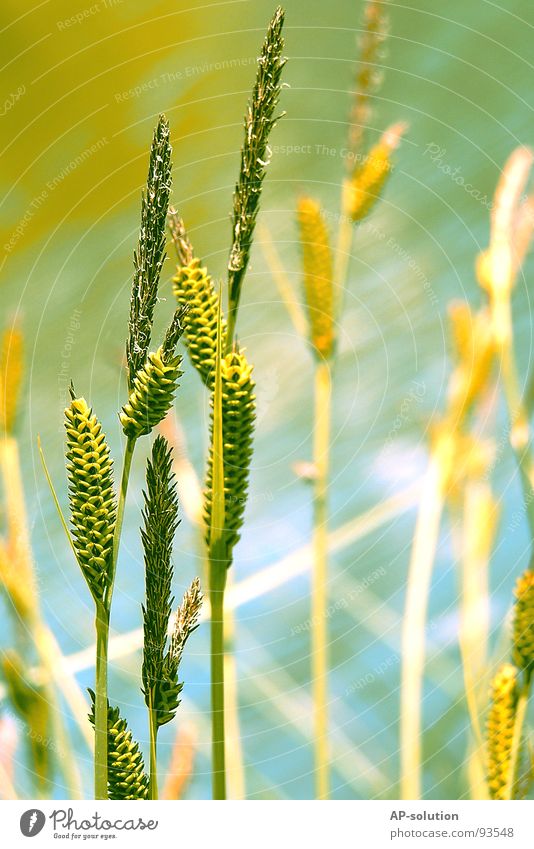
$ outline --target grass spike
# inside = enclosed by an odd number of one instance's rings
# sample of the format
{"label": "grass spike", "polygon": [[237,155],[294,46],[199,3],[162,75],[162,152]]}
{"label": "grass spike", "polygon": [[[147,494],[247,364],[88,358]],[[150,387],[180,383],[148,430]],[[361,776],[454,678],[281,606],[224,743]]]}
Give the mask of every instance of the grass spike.
{"label": "grass spike", "polygon": [[151,457],[147,462],[146,483],[144,501],[142,537],[145,565],[146,601],[143,609],[144,635],[142,677],[145,700],[148,707],[157,710],[157,692],[163,677],[163,668],[167,639],[167,632],[172,606],[171,585],[173,574],[171,558],[174,535],[178,526],[178,499],[175,476],[172,472],[172,454],[164,437],[158,435],[153,445]]}
{"label": "grass spike", "polygon": [[135,377],[145,364],[151,340],[154,311],[157,302],[159,281],[165,255],[165,229],[171,183],[171,151],[169,125],[165,116],[161,115],[154,133],[152,142],[146,188],[142,198],[141,224],[138,245],[134,255],[134,276],[130,306],[129,333],[126,347],[129,390],[133,389]]}
{"label": "grass spike", "polygon": [[[108,702],[108,795],[110,800],[146,800],[148,796],[148,778],[145,772],[144,761],[138,743],[133,738],[126,721],[122,718],[118,707],[111,707]],[[89,690],[93,706],[89,719],[94,726],[95,722],[94,711],[95,693]]]}
{"label": "grass spike", "polygon": [[529,567],[518,579],[515,590],[516,601],[514,609],[513,630],[513,661],[523,671],[529,681],[534,670],[534,571]]}
{"label": "grass spike", "polygon": [[[213,388],[216,351],[217,327],[217,319],[219,303],[219,296],[206,269],[197,257],[193,257],[186,265],[181,266],[173,280],[173,290],[179,304],[188,307],[184,322],[184,339],[191,363],[198,372],[203,382],[209,389]],[[226,322],[222,318],[223,348],[226,343]]]}
{"label": "grass spike", "polygon": [[110,575],[113,538],[116,514],[116,500],[113,483],[112,464],[109,448],[100,423],[83,397],[77,398],[71,386],[71,405],[65,409],[65,424],[67,436],[66,454],[73,541],[79,564],[95,602],[104,603],[111,588]]}
{"label": "grass spike", "polygon": [[[240,538],[239,532],[242,526],[248,488],[249,468],[253,451],[252,447],[255,421],[255,407],[254,382],[252,378],[252,367],[247,361],[244,352],[235,350],[223,357],[221,363],[222,405],[222,430],[224,461],[224,498],[225,516],[224,525],[227,554],[230,560],[233,548]],[[206,542],[210,544],[209,533],[213,503],[213,411],[212,414],[212,436],[205,491],[205,504]]]}
{"label": "grass spike", "polygon": [[491,700],[487,723],[487,753],[488,785],[490,794],[493,799],[505,799],[510,779],[511,757],[516,708],[519,695],[518,672],[517,668],[511,664],[507,663],[502,665],[493,679],[491,689]]}
{"label": "grass spike", "polygon": [[358,223],[364,220],[369,214],[379,198],[392,169],[392,154],[398,146],[407,126],[404,122],[399,122],[386,130],[377,144],[373,146],[362,162],[357,164],[347,185],[347,210],[353,222]]}
{"label": "grass spike", "polygon": [[327,359],[332,355],[335,343],[333,275],[333,261],[328,232],[319,203],[312,198],[303,197],[299,200],[297,209],[303,262],[304,291],[309,323],[309,340],[315,355]]}
{"label": "grass spike", "polygon": [[282,55],[284,44],[282,33],[285,12],[278,6],[269,25],[258,64],[258,69],[251,99],[245,114],[245,135],[242,149],[240,170],[233,201],[233,240],[228,263],[229,285],[229,323],[232,329],[227,344],[231,345],[243,279],[247,268],[259,206],[262,186],[270,156],[268,144],[270,133],[280,116],[275,115],[281,89],[281,76],[286,60]]}
{"label": "grass spike", "polygon": [[179,379],[183,373],[180,368],[183,357],[175,354],[176,345],[184,330],[183,321],[185,312],[184,308],[179,308],[175,313],[167,332],[163,343],[156,352],[151,352],[142,368],[136,374],[129,397],[119,416],[125,435],[132,439],[149,434],[163,419],[172,405]]}
{"label": "grass spike", "polygon": [[361,152],[364,148],[364,139],[371,113],[371,100],[376,93],[380,86],[382,76],[378,69],[378,63],[383,43],[387,35],[388,25],[388,18],[384,9],[385,3],[381,0],[367,0],[364,11],[363,26],[363,31],[359,41],[359,58],[356,75],[355,88],[349,124],[349,148],[353,155],[347,159],[350,168],[356,157],[361,156]]}

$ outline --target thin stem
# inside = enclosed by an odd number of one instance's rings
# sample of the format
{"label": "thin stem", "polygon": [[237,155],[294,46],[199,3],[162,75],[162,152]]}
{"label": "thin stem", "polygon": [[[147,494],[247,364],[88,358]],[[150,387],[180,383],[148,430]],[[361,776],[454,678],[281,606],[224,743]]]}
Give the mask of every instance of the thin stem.
{"label": "thin stem", "polygon": [[462,509],[461,545],[457,558],[461,565],[461,582],[459,644],[463,673],[466,700],[473,736],[470,747],[468,775],[472,799],[487,799],[484,756],[485,744],[480,716],[482,699],[487,691],[487,651],[490,620],[488,573],[493,537],[493,525],[495,521],[495,509],[490,486],[484,482],[468,480],[465,487]]}
{"label": "thin stem", "polygon": [[327,583],[328,561],[328,487],[331,399],[331,384],[328,362],[321,362],[316,365],[315,380],[314,458],[315,478],[313,507],[314,517],[313,540],[312,609],[312,681],[314,712],[315,775],[316,797],[320,799],[328,799],[329,793],[328,701],[327,684],[328,665],[327,648]]}
{"label": "thin stem", "polygon": [[224,695],[224,596],[226,577],[226,565],[211,561],[210,566],[211,643],[211,702],[212,724],[212,754],[213,798],[217,800],[226,800],[225,740]]}
{"label": "thin stem", "polygon": [[530,442],[530,436],[529,419],[522,399],[512,341],[510,337],[503,345],[501,349],[501,378],[508,409],[510,424],[510,442],[515,454],[523,489],[524,502],[530,533],[531,540],[534,540],[534,462]]}
{"label": "thin stem", "polygon": [[136,442],[136,437],[128,437],[125,447],[123,461],[123,465],[120,488],[117,507],[117,512],[113,542],[112,560],[110,572],[110,579],[108,593],[106,597],[106,604],[110,609],[120,544],[128,486],[134,450]]}
{"label": "thin stem", "polygon": [[400,786],[402,799],[419,799],[421,795],[422,711],[422,699],[425,653],[425,636],[428,601],[432,571],[436,551],[443,508],[443,482],[447,467],[446,445],[438,445],[431,457],[421,497],[414,536],[407,582],[407,588],[402,630],[402,651],[400,725],[400,745],[401,773]]}
{"label": "thin stem", "polygon": [[259,225],[262,250],[270,272],[296,332],[302,339],[307,340],[308,336],[308,322],[303,309],[297,298],[293,287],[287,276],[281,261],[270,230],[264,225]]}
{"label": "thin stem", "polygon": [[342,187],[341,204],[341,208],[336,246],[335,250],[333,275],[335,284],[338,288],[336,300],[338,305],[336,312],[336,316],[338,319],[342,316],[345,298],[345,285],[351,256],[354,233],[355,226],[348,213],[348,208],[347,199],[349,187],[349,181],[345,180]]}
{"label": "thin stem", "polygon": [[238,688],[236,661],[234,650],[235,634],[235,619],[233,607],[227,604],[228,594],[225,593],[224,620],[224,691],[225,713],[226,756],[227,776],[227,789],[228,797],[233,800],[241,800],[245,798],[245,782],[243,764],[243,755],[240,731],[239,717]]}
{"label": "thin stem", "polygon": [[518,699],[515,712],[514,726],[510,756],[509,772],[505,798],[511,801],[514,797],[514,792],[519,764],[522,736],[528,705],[530,689],[530,678],[523,686]]}
{"label": "thin stem", "polygon": [[237,305],[233,305],[229,303],[228,307],[226,341],[226,348],[222,355],[228,354],[232,351],[236,326],[237,314]]}
{"label": "thin stem", "polygon": [[149,791],[149,796],[151,800],[158,800],[157,758],[157,719],[156,712],[153,708],[152,701],[152,693],[150,694],[149,719],[150,747],[150,768]]}
{"label": "thin stem", "polygon": [[107,767],[108,747],[108,709],[107,686],[107,658],[109,634],[109,611],[100,603],[97,607],[95,623],[97,641],[96,646],[95,713],[95,753],[94,764],[95,786],[95,799],[108,799],[108,771]]}

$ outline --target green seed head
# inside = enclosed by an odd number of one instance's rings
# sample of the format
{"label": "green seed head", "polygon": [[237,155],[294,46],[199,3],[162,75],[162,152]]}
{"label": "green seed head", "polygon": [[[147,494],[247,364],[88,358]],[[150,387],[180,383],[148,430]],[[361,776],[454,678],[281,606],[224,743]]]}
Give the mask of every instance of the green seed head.
{"label": "green seed head", "polygon": [[[111,707],[108,702],[108,794],[110,800],[144,800],[148,798],[148,792],[149,782],[144,770],[144,761],[137,742],[133,740],[132,735],[125,720],[120,717],[119,707]],[[94,709],[94,692],[89,690],[93,705],[92,711],[89,718],[94,727],[95,722]]]}
{"label": "green seed head", "polygon": [[67,439],[66,452],[68,481],[74,544],[79,564],[95,601],[103,601],[111,579],[110,570],[116,513],[116,500],[113,486],[112,463],[108,446],[100,423],[84,399],[73,397],[71,404],[65,411]]}
{"label": "green seed head", "polygon": [[183,373],[180,369],[181,361],[181,356],[172,354],[166,354],[163,345],[157,351],[149,354],[144,365],[136,375],[128,401],[120,414],[120,419],[125,435],[131,438],[136,438],[150,433],[163,419],[172,405],[175,392],[178,386],[178,380]]}
{"label": "green seed head", "polygon": [[[184,318],[184,339],[191,362],[199,373],[204,384],[209,388],[213,388],[217,337],[217,321],[219,298],[206,268],[201,266],[201,259],[193,258],[187,265],[180,267],[173,281],[173,289],[179,305],[189,308]],[[226,324],[223,319],[222,336],[222,348],[224,349],[226,341]]]}
{"label": "green seed head", "polygon": [[[252,366],[248,364],[243,352],[234,351],[225,356],[222,361],[221,373],[222,385],[222,403],[225,509],[225,540],[229,554],[240,537],[239,532],[242,526],[248,488],[249,468],[253,451],[252,447],[255,417],[255,407],[254,382],[252,378]],[[206,529],[210,529],[213,494],[213,455],[211,450],[209,459],[205,495],[204,513]]]}

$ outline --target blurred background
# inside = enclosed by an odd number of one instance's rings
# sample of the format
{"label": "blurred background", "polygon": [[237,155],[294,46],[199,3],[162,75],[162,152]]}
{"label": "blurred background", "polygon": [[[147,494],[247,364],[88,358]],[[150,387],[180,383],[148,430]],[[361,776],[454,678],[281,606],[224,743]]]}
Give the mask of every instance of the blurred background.
{"label": "blurred background", "polygon": [[[39,433],[62,504],[66,502],[62,419],[70,378],[102,419],[116,460],[120,457],[122,436],[116,414],[125,397],[123,356],[134,248],[151,134],[160,110],[170,119],[174,157],[173,201],[185,219],[193,244],[215,278],[224,277],[230,240],[231,197],[238,170],[244,110],[255,75],[255,63],[274,5],[266,0],[192,3],[119,0],[41,2],[30,8],[5,0],[1,15],[2,94],[1,99],[0,301],[3,326],[17,321],[25,336],[26,383],[20,430],[24,479],[41,601],[45,617],[84,689],[92,683],[93,606],[58,520],[37,453]],[[427,463],[429,424],[442,408],[450,364],[446,322],[447,302],[459,297],[481,302],[473,270],[475,255],[487,244],[490,201],[504,160],[517,144],[534,142],[531,48],[534,31],[534,8],[517,0],[508,2],[390,3],[391,29],[370,134],[373,140],[394,120],[410,122],[383,200],[355,237],[335,378],[331,504],[332,551],[329,586],[330,688],[334,797],[339,798],[395,798],[398,794],[399,635],[418,486]],[[246,794],[250,798],[311,798],[313,791],[309,681],[309,582],[310,488],[294,471],[294,464],[311,459],[312,363],[281,302],[262,249],[264,229],[257,236],[240,312],[239,333],[255,366],[259,416],[246,528],[235,555],[234,584],[257,578],[237,597],[235,645]],[[261,221],[274,238],[291,282],[300,287],[300,258],[294,208],[303,189],[321,199],[334,229],[345,168],[347,127],[362,0],[335,0],[325,5],[287,0],[285,88],[281,105],[287,113],[271,136],[273,154],[263,194]],[[425,794],[430,798],[459,798],[468,791],[463,767],[468,725],[457,642],[457,571],[446,521],[434,573],[428,631],[429,649],[424,707]],[[495,472],[495,491],[503,495],[503,529],[491,563],[492,647],[497,653],[515,579],[529,561],[526,523],[509,521],[521,508],[521,491],[507,442],[504,409],[497,422],[504,440]],[[185,795],[191,798],[210,798],[208,630],[204,624],[190,641],[182,670],[185,697],[176,724],[196,728],[195,769]],[[136,454],[111,623],[117,635],[138,629],[144,584],[139,529],[146,444]],[[119,704],[146,751],[146,714],[139,688],[140,655],[134,639],[110,664],[110,698]],[[193,466],[203,476],[208,417],[205,391],[188,366],[175,407]],[[532,347],[528,265],[513,298],[521,381],[526,382]],[[200,568],[195,530],[184,517],[175,541],[175,593],[177,598]],[[164,272],[158,325],[163,327],[171,311],[172,245]],[[89,751],[74,725],[72,729],[87,794],[92,776]],[[22,793],[32,794],[32,782],[22,746],[18,748],[16,782]],[[162,767],[169,762],[176,728],[169,726],[161,732]],[[8,618],[0,616],[2,645],[14,639]]]}

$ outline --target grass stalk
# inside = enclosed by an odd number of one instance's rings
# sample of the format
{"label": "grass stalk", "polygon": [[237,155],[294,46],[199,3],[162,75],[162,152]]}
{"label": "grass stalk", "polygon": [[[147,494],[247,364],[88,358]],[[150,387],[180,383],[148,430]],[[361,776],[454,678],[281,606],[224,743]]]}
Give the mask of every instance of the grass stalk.
{"label": "grass stalk", "polygon": [[210,561],[210,595],[211,617],[210,645],[211,661],[211,702],[212,722],[213,798],[217,800],[226,800],[225,720],[224,656],[224,597],[226,578],[226,564]]}
{"label": "grass stalk", "polygon": [[227,791],[228,799],[241,800],[245,798],[245,782],[239,718],[238,687],[237,667],[235,653],[235,617],[233,608],[227,604],[228,595],[225,591],[224,606],[224,699],[225,721],[226,751]]}
{"label": "grass stalk", "polygon": [[333,279],[338,292],[334,292],[336,304],[335,314],[338,319],[342,316],[345,299],[345,288],[352,250],[355,226],[349,214],[348,199],[348,194],[350,190],[350,182],[346,178],[342,184],[341,197],[341,208],[338,225],[337,238],[334,253],[334,260]]}
{"label": "grass stalk", "polygon": [[111,598],[113,589],[123,524],[126,500],[133,456],[135,447],[136,437],[128,437],[125,446],[123,460],[123,464],[119,494],[118,497],[116,522],[114,531],[112,560],[111,567],[111,584],[109,594],[106,600],[109,608],[111,605]]}
{"label": "grass stalk", "polygon": [[328,489],[331,403],[331,382],[328,361],[317,362],[315,370],[315,405],[313,458],[315,470],[313,509],[312,621],[314,625],[312,632],[312,678],[314,713],[314,746],[316,799],[328,799],[329,793],[328,701],[327,681],[328,665],[327,609],[328,551]]}
{"label": "grass stalk", "polygon": [[443,485],[447,475],[450,461],[450,447],[448,438],[444,435],[438,442],[431,456],[421,497],[415,530],[408,573],[406,598],[401,640],[402,650],[400,724],[400,747],[401,769],[400,788],[401,798],[405,800],[419,799],[421,795],[422,728],[422,702],[425,649],[425,633],[429,593],[433,566],[435,558],[444,503]]}
{"label": "grass stalk", "polygon": [[226,800],[225,724],[224,703],[224,597],[229,559],[225,535],[225,492],[222,393],[222,322],[220,300],[219,296],[216,348],[216,362],[213,401],[212,454],[213,459],[212,484],[212,507],[209,531],[209,587],[211,612],[210,629],[211,699],[212,727],[212,769],[213,799]]}
{"label": "grass stalk", "polygon": [[152,698],[150,698],[149,717],[150,751],[150,768],[149,791],[149,798],[152,800],[158,800],[158,795],[157,759],[157,734],[158,730],[156,713],[152,703]]}
{"label": "grass stalk", "polygon": [[96,610],[95,626],[96,632],[96,665],[95,688],[96,692],[95,703],[95,752],[94,763],[95,799],[103,800],[108,798],[108,712],[107,673],[109,630],[109,610],[104,604],[98,604]]}

